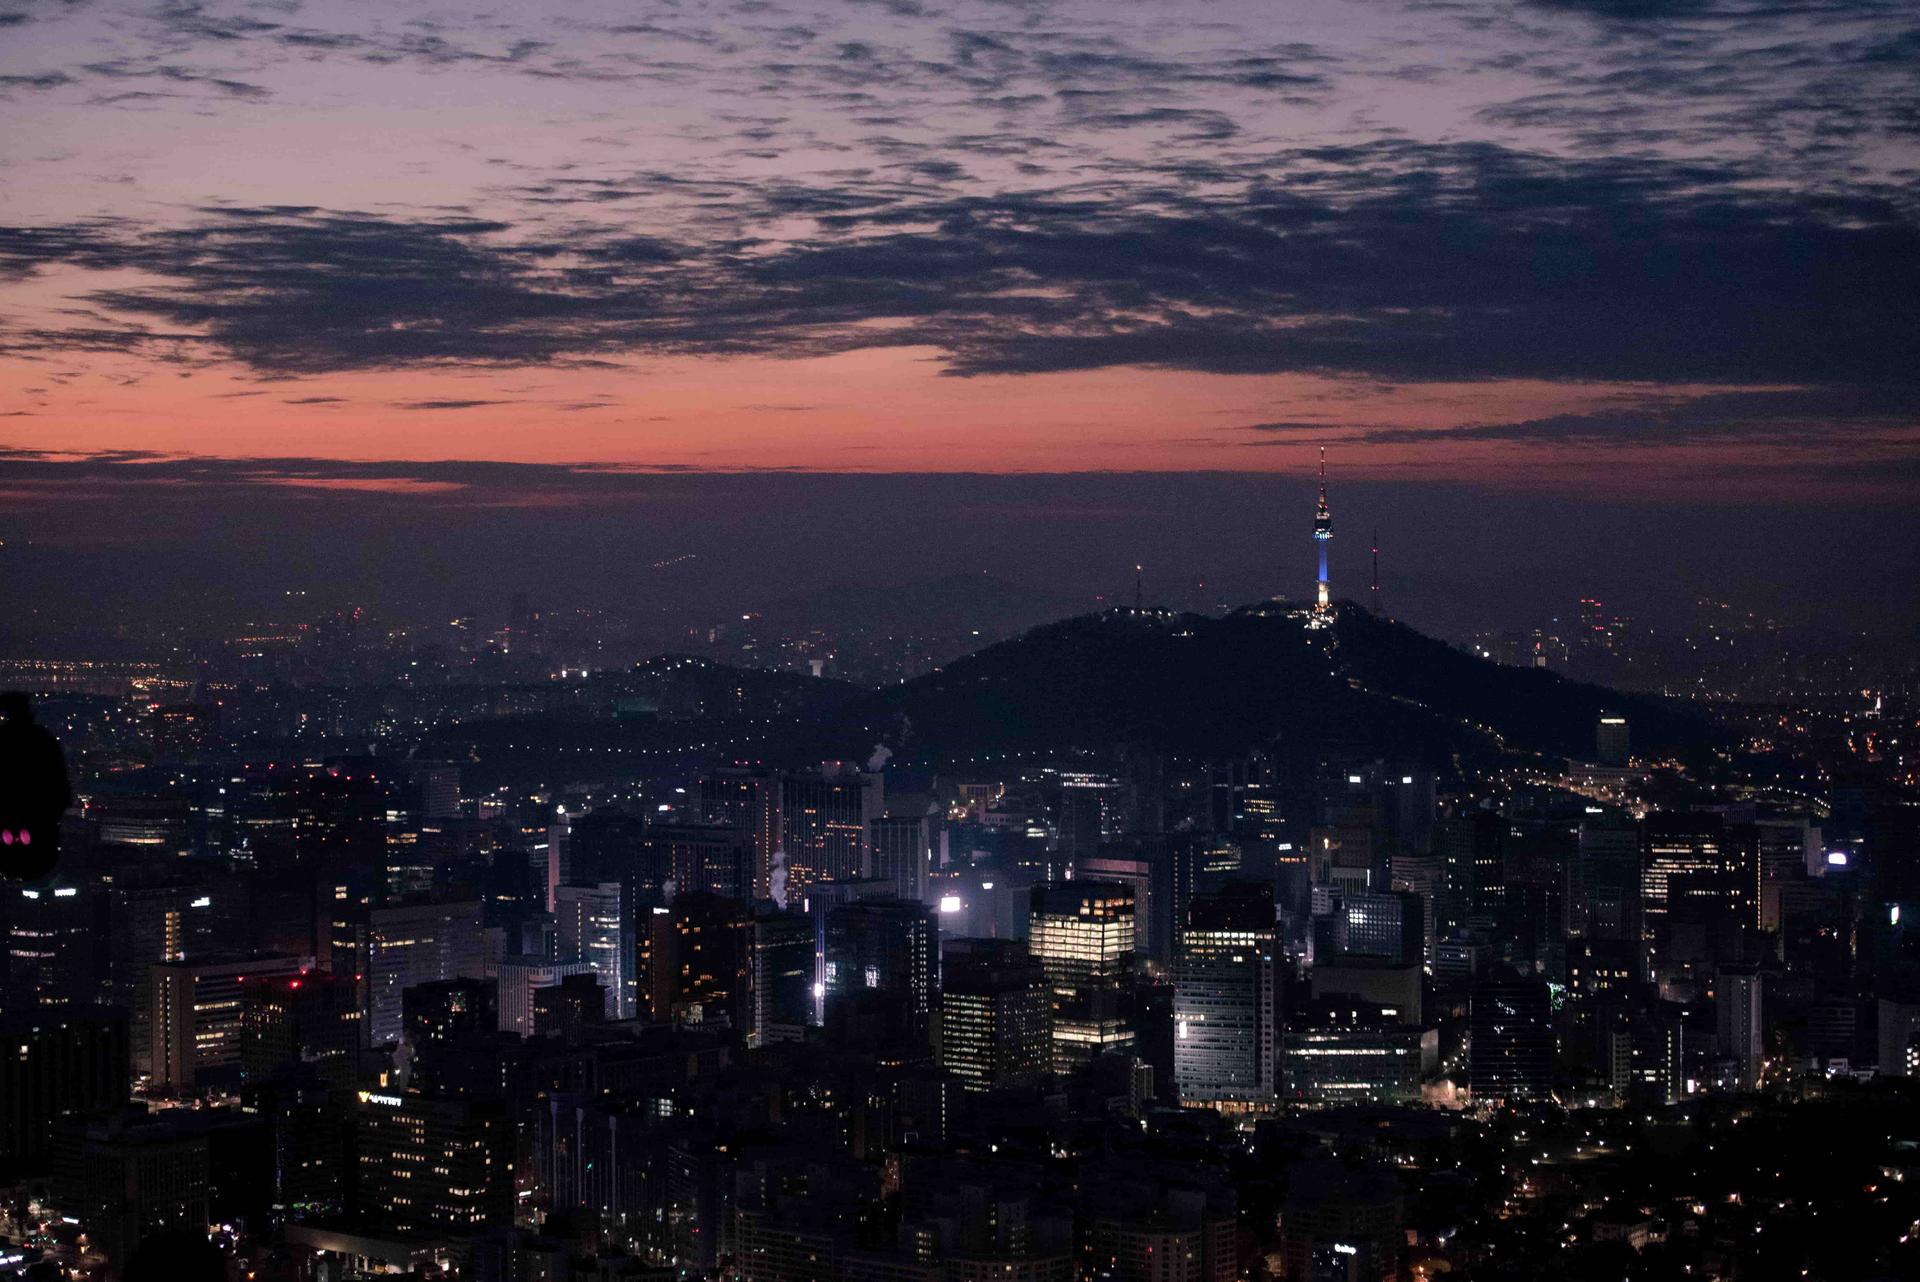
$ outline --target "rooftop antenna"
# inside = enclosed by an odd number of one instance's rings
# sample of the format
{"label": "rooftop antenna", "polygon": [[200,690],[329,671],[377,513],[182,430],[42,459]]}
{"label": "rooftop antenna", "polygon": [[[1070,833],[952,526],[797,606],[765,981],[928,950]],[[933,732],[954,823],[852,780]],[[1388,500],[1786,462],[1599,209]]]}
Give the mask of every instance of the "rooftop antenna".
{"label": "rooftop antenna", "polygon": [[1143,609],[1143,566],[1136,563],[1135,604],[1135,608],[1138,612]]}

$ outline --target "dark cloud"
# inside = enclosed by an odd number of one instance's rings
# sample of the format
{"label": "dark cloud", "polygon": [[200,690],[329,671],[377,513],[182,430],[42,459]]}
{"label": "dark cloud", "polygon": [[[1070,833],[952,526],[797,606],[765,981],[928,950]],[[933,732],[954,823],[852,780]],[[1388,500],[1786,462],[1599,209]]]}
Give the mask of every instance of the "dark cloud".
{"label": "dark cloud", "polygon": [[1713,392],[1699,395],[1645,394],[1602,409],[1505,422],[1485,422],[1440,428],[1313,423],[1277,422],[1253,424],[1245,430],[1294,443],[1304,437],[1361,444],[1392,444],[1484,441],[1594,448],[1631,448],[1716,443],[1812,448],[1847,443],[1855,447],[1876,444],[1920,459],[1920,381],[1902,386],[1838,386]]}
{"label": "dark cloud", "polygon": [[[51,343],[178,342],[186,334],[259,370],[286,373],[435,364],[531,364],[649,352],[813,354],[894,343],[938,347],[954,374],[1019,373],[1140,365],[1232,373],[1303,371],[1400,379],[1521,378],[1911,386],[1920,376],[1920,229],[1895,201],[1873,190],[1805,196],[1765,188],[1737,169],[1633,159],[1573,160],[1485,145],[1437,146],[1391,141],[1272,154],[1192,181],[1183,170],[1067,190],[944,198],[897,186],[768,184],[732,191],[707,240],[670,241],[573,223],[553,234],[474,218],[403,219],[295,208],[217,208],[189,227],[146,231],[94,224],[0,231],[0,273],[52,262],[149,272],[155,283],[89,293],[90,308],[169,327],[129,326],[116,341],[106,318]],[[818,234],[798,243],[755,239],[755,226],[799,215],[815,219]]]}
{"label": "dark cloud", "polygon": [[516,403],[511,401],[484,399],[435,399],[394,403],[394,408],[412,411],[459,410]]}

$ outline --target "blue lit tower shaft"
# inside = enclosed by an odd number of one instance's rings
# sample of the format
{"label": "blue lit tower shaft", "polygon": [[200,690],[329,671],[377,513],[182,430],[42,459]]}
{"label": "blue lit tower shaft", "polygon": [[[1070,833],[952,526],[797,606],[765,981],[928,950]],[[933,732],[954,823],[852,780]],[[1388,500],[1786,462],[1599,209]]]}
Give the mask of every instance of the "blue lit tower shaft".
{"label": "blue lit tower shaft", "polygon": [[1325,449],[1321,446],[1319,496],[1315,514],[1313,535],[1318,551],[1318,577],[1315,611],[1324,615],[1330,608],[1328,564],[1328,544],[1331,538],[1331,518],[1327,495]]}

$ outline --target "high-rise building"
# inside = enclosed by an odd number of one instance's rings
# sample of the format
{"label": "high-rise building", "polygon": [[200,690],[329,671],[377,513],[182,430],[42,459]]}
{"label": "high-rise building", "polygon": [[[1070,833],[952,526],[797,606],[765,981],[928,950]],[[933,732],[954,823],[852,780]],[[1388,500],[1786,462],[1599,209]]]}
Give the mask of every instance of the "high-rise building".
{"label": "high-rise building", "polygon": [[127,1101],[130,1076],[127,1013],[110,1008],[77,1007],[64,1010],[20,1010],[0,1015],[0,1166],[9,1178],[42,1172],[50,1156],[49,1145],[55,1122],[68,1115],[108,1109]]}
{"label": "high-rise building", "polygon": [[604,1023],[609,1002],[605,989],[595,974],[570,975],[554,985],[534,989],[532,994],[534,1035],[573,1037],[588,1027]]}
{"label": "high-rise building", "polygon": [[1762,1014],[1762,976],[1753,967],[1728,967],[1721,970],[1715,984],[1715,1004],[1721,1053],[1732,1060],[1739,1090],[1757,1090],[1761,1082],[1765,1056]]}
{"label": "high-rise building", "polygon": [[511,1221],[513,1206],[513,1129],[503,1104],[480,1098],[438,1096],[420,1092],[361,1091],[358,1121],[359,1183],[357,1209],[377,1222],[401,1231],[438,1228],[470,1231]]}
{"label": "high-rise building", "polygon": [[1130,1052],[1136,1044],[1131,991],[1134,960],[1135,899],[1132,887],[1121,883],[1076,880],[1038,885],[1032,890],[1029,935],[1030,954],[1039,962],[1053,995],[1052,1045],[1054,1070],[1065,1075],[1105,1052]]}
{"label": "high-rise building", "polygon": [[722,1017],[743,1022],[750,997],[749,984],[752,971],[752,919],[743,901],[709,894],[678,895],[670,908],[650,914],[647,953],[648,986],[645,1013],[656,1022]]}
{"label": "high-rise building", "polygon": [[59,1007],[90,1004],[100,997],[101,942],[94,913],[95,898],[85,886],[55,883],[29,887],[10,887],[5,890],[7,931],[6,986],[3,1004],[10,1009],[28,1006]]}
{"label": "high-rise building", "polygon": [[881,814],[883,794],[879,775],[852,769],[823,768],[819,771],[785,775],[780,782],[781,842],[789,903],[817,881],[847,881],[863,878],[868,861],[867,823]]}
{"label": "high-rise building", "polygon": [[1175,968],[1174,1079],[1182,1104],[1248,1109],[1270,1108],[1277,1088],[1276,914],[1270,887],[1245,884],[1194,899]]}
{"label": "high-rise building", "polygon": [[1283,1091],[1289,1099],[1322,1104],[1365,1102],[1409,1103],[1420,1099],[1424,1074],[1438,1057],[1438,1036],[1377,1005],[1344,997],[1320,998],[1290,1014],[1282,1037]]}
{"label": "high-rise building", "polygon": [[230,957],[190,961],[164,962],[150,966],[150,1083],[157,1092],[188,1094],[207,1081],[228,1074],[238,1084],[248,981],[267,976],[297,977],[301,969],[300,959],[285,957]]}
{"label": "high-rise building", "polygon": [[774,1042],[803,1040],[806,1028],[815,1023],[817,1006],[815,989],[817,958],[815,922],[804,913],[758,912],[751,920],[750,1006],[744,1033],[750,1048]]}
{"label": "high-rise building", "polygon": [[634,924],[623,911],[623,888],[614,881],[591,886],[563,885],[557,889],[554,912],[557,940],[563,957],[588,962],[606,989],[609,1019],[632,1018],[639,1004],[639,979],[635,972],[636,940]]}
{"label": "high-rise building", "polygon": [[869,821],[869,843],[871,851],[871,877],[890,883],[897,898],[918,902],[926,899],[932,854],[928,818],[923,815],[885,815]]}
{"label": "high-rise building", "polygon": [[250,969],[241,983],[242,1001],[239,1047],[240,1076],[245,1085],[261,1082],[294,1065],[310,1067],[319,1081],[343,1089],[357,1077],[361,1038],[358,987],[351,979],[323,971],[283,971]]}
{"label": "high-rise building", "polygon": [[169,1118],[130,1111],[90,1117],[75,1116],[57,1130],[54,1147],[54,1169],[50,1192],[59,1209],[85,1226],[92,1248],[116,1263],[124,1262],[146,1238],[162,1232],[205,1232],[209,1217],[213,1181],[207,1133],[170,1124]]}
{"label": "high-rise building", "polygon": [[335,946],[331,967],[336,974],[361,976],[365,1036],[372,1047],[399,1042],[404,1030],[404,990],[429,982],[483,975],[481,905],[476,899],[451,902],[426,902],[364,907],[346,917],[346,929]]}
{"label": "high-rise building", "polygon": [[753,849],[754,866],[752,898],[774,899],[787,907],[785,880],[776,892],[772,878],[776,854],[780,852],[784,876],[784,855],[782,851],[782,786],[779,771],[724,768],[701,778],[698,784],[699,815],[703,822],[733,827],[747,833]]}
{"label": "high-rise building", "polygon": [[1016,940],[950,940],[942,953],[942,987],[936,1044],[938,1065],[955,1075],[967,1091],[984,1091],[1039,1081],[1051,1070],[1051,994],[1042,969]]}
{"label": "high-rise building", "polygon": [[1617,714],[1603,714],[1599,719],[1596,732],[1596,758],[1601,763],[1611,765],[1624,765],[1630,758],[1630,738],[1627,718]]}
{"label": "high-rise building", "polygon": [[[673,825],[649,825],[642,840],[644,857],[649,867],[662,870],[665,883],[674,894],[706,893],[744,900],[753,898],[757,856],[751,832],[744,828],[720,824],[677,824]],[[641,910],[657,906],[652,902],[644,902]]]}
{"label": "high-rise building", "polygon": [[1333,915],[1333,940],[1337,953],[1343,956],[1381,957],[1397,963],[1419,965],[1423,962],[1425,935],[1422,906],[1419,895],[1406,892],[1348,894],[1341,897]]}
{"label": "high-rise building", "polygon": [[495,965],[499,1030],[527,1037],[534,1035],[534,991],[557,984],[569,976],[594,973],[591,963],[575,960],[558,961],[546,956],[508,955]]}
{"label": "high-rise building", "polygon": [[495,1032],[498,1027],[497,980],[460,977],[417,985],[404,991],[402,1000],[404,1038],[416,1053],[424,1044],[450,1041],[460,1036]]}
{"label": "high-rise building", "polygon": [[1551,1098],[1555,1043],[1548,990],[1543,980],[1511,972],[1487,977],[1474,985],[1469,1004],[1469,1083],[1475,1099],[1522,1101],[1539,1101]]}
{"label": "high-rise building", "polygon": [[853,994],[885,994],[899,1009],[899,1034],[905,1041],[925,1047],[939,986],[939,932],[936,912],[919,902],[899,899],[867,899],[838,905],[828,910],[824,918],[822,983],[827,1004]]}
{"label": "high-rise building", "polygon": [[1675,901],[1681,897],[1694,901],[1686,906],[1692,912],[1709,911],[1757,929],[1759,922],[1760,867],[1757,832],[1735,830],[1721,814],[1701,812],[1652,813],[1643,821],[1641,839],[1641,898],[1647,931],[1657,938],[1680,904]]}
{"label": "high-rise building", "polygon": [[[151,992],[148,967],[155,962],[184,960],[226,952],[248,937],[242,930],[249,917],[246,883],[240,878],[174,867],[187,861],[175,860],[164,866],[132,865],[115,868],[113,885],[107,891],[106,930],[100,944],[107,959],[107,999],[129,1011],[134,1072],[149,1073]],[[301,926],[291,933],[303,947],[297,949],[262,943],[263,950],[301,956],[312,950],[314,912],[311,880],[297,876],[282,877],[300,905]],[[264,922],[257,922],[256,938],[268,935]]]}

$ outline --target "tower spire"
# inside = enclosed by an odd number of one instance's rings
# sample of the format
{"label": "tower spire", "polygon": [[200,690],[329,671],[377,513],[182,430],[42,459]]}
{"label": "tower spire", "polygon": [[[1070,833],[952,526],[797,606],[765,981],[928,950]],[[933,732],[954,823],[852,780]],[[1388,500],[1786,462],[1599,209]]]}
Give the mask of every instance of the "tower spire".
{"label": "tower spire", "polygon": [[1330,596],[1328,572],[1328,543],[1331,538],[1331,518],[1327,492],[1325,447],[1321,446],[1319,461],[1319,496],[1315,512],[1313,536],[1318,550],[1318,576],[1316,600],[1314,611],[1316,619],[1323,623],[1330,617]]}

